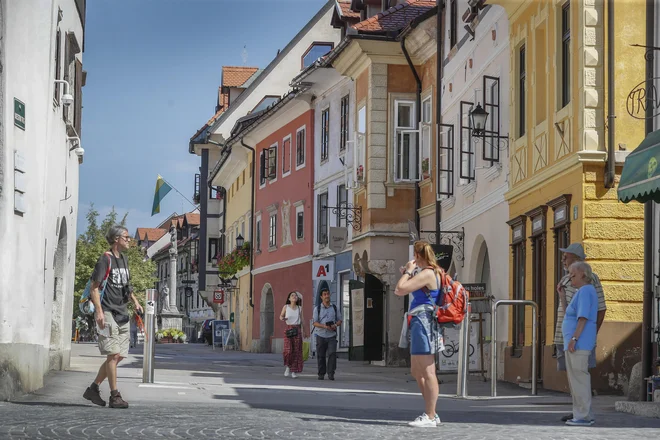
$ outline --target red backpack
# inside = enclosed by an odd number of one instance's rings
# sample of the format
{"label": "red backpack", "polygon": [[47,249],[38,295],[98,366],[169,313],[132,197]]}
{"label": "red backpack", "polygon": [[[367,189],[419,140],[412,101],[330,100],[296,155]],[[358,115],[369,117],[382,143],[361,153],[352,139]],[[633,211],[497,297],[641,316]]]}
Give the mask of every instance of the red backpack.
{"label": "red backpack", "polygon": [[[442,270],[440,277],[440,291],[434,307],[434,313],[439,324],[460,324],[463,320],[468,310],[469,293],[459,282],[454,280]],[[425,293],[429,294],[427,287],[424,288]],[[426,269],[433,269],[431,266]]]}

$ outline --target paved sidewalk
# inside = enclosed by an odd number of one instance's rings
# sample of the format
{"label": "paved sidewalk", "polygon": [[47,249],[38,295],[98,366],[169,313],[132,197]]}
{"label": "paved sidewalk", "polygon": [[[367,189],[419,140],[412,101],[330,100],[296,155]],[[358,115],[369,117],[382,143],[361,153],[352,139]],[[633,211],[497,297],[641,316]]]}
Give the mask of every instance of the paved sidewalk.
{"label": "paved sidewalk", "polygon": [[[142,384],[141,353],[134,351],[119,368],[119,389],[131,406],[127,411],[92,406],[80,396],[95,375],[95,371],[103,360],[95,346],[80,344],[73,347],[71,370],[50,374],[42,390],[11,403],[0,402],[0,439],[29,438],[77,439],[82,438],[286,438],[399,439],[414,435],[416,439],[437,438],[468,439],[595,439],[660,438],[660,421],[614,412],[615,396],[598,396],[594,401],[597,426],[589,428],[565,427],[558,419],[570,411],[570,397],[564,394],[540,391],[540,396],[530,396],[529,391],[507,383],[498,384],[498,399],[480,398],[465,400],[453,398],[456,388],[454,379],[442,385],[438,411],[445,423],[441,428],[413,429],[405,424],[423,411],[423,400],[407,369],[379,367],[339,359],[336,382],[316,380],[314,359],[309,359],[299,379],[284,378],[281,355],[214,351],[206,345],[177,344],[157,345],[155,384]],[[490,385],[475,377],[469,385],[471,395],[489,395]],[[110,394],[105,383],[101,392],[105,399]]]}

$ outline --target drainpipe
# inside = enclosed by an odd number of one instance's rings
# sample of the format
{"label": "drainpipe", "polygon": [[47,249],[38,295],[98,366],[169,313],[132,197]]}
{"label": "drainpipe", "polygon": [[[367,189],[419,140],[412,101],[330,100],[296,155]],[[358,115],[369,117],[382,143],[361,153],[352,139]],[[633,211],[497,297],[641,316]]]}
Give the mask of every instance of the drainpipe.
{"label": "drainpipe", "polygon": [[[654,251],[654,231],[655,227],[654,210],[654,201],[647,201],[644,207],[644,272],[643,295],[642,350],[642,379],[653,375],[653,346],[652,339],[653,303]],[[647,0],[646,5],[646,47],[654,47],[654,26],[655,8],[654,1]],[[653,111],[655,106],[647,105],[645,131],[647,135],[653,131],[654,125]],[[653,78],[654,72],[653,57],[649,56],[646,60],[646,78]],[[642,401],[646,401],[647,386],[646,381],[641,381],[640,396]]]}
{"label": "drainpipe", "polygon": [[608,15],[607,19],[608,31],[607,35],[608,55],[608,142],[608,147],[607,168],[605,173],[604,184],[605,188],[613,188],[615,179],[615,150],[614,146],[615,138],[615,113],[614,100],[615,96],[614,71],[614,0],[608,0]]}
{"label": "drainpipe", "polygon": [[[442,92],[441,88],[443,76],[443,70],[442,66],[443,58],[443,23],[445,4],[444,0],[438,0],[437,11],[436,42],[437,46],[436,55],[436,145],[439,145],[440,139],[440,125],[442,122]],[[436,193],[435,220],[436,244],[440,244],[441,203],[438,197],[439,183],[438,174],[438,170],[440,162],[439,157],[439,148],[436,148]]]}
{"label": "drainpipe", "polygon": [[[421,117],[421,98],[422,84],[418,74],[413,64],[405,45],[406,37],[405,35],[401,40],[401,48],[416,81],[416,111],[417,131],[418,129],[417,138],[418,145],[421,145],[421,135],[420,131]],[[419,212],[421,200],[419,184],[415,183],[415,225],[418,231],[420,230],[420,221]],[[417,148],[416,153],[417,164],[420,159],[419,148]]]}
{"label": "drainpipe", "polygon": [[250,227],[250,243],[251,247],[250,258],[250,264],[249,271],[250,275],[249,298],[249,304],[251,308],[254,308],[253,297],[253,283],[254,277],[252,273],[254,258],[254,234],[255,212],[255,190],[256,170],[256,162],[257,158],[255,149],[245,144],[243,139],[241,137],[241,145],[245,148],[251,151],[253,155],[252,162],[251,196],[251,208],[252,214],[249,229]]}

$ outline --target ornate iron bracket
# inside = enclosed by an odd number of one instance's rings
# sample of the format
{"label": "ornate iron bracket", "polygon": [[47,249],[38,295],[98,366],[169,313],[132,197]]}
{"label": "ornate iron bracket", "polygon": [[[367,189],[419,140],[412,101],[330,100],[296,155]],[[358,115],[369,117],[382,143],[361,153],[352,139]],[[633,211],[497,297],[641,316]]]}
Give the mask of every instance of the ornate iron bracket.
{"label": "ornate iron bracket", "polygon": [[338,216],[338,220],[346,220],[347,224],[351,224],[354,230],[355,231],[360,232],[362,229],[362,206],[355,206],[349,203],[342,203],[341,205],[336,207],[326,206],[322,207],[325,209],[332,209],[332,213]]}
{"label": "ornate iron bracket", "polygon": [[[510,140],[508,135],[499,135],[497,132],[485,130],[481,130],[473,129],[472,136],[472,140],[475,145],[479,139],[486,145],[496,148],[500,151],[504,151],[508,149]],[[497,140],[496,144],[487,140],[488,139],[495,139]],[[500,148],[500,144],[502,145]]]}
{"label": "ornate iron bracket", "polygon": [[437,242],[439,244],[452,245],[454,252],[454,258],[461,263],[461,267],[464,267],[464,240],[465,236],[464,227],[461,227],[461,229],[457,231],[438,231],[440,239],[436,241],[437,236],[435,231],[420,231],[420,238],[425,240],[433,244]]}

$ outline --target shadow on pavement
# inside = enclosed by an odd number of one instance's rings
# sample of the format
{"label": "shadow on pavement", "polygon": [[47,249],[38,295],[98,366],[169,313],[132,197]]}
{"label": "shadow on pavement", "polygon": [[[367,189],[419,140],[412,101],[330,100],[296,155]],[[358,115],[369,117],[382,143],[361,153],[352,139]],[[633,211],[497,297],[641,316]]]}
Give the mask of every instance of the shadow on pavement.
{"label": "shadow on pavement", "polygon": [[76,407],[93,408],[97,405],[87,404],[77,404],[57,402],[50,402],[27,400],[22,401],[11,401],[10,403],[13,405],[29,406],[44,407],[71,407],[78,408]]}
{"label": "shadow on pavement", "polygon": [[[400,423],[410,421],[422,413],[424,404],[421,396],[397,396],[394,404],[381,403],[381,396],[367,393],[357,393],[350,396],[351,404],[346,406],[346,400],[337,400],[334,392],[317,390],[308,392],[304,390],[299,391],[273,390],[255,387],[255,388],[238,388],[236,396],[213,395],[214,400],[239,400],[253,409],[279,411],[298,414],[300,419],[314,421],[316,415],[326,422],[334,421],[348,423],[387,425],[387,421]],[[527,425],[557,427],[564,427],[561,417],[570,411],[570,404],[565,404],[564,408],[557,408],[562,403],[548,402],[539,402],[535,405],[522,404],[514,399],[503,399],[496,401],[469,401],[445,398],[439,400],[437,411],[444,423],[508,425]],[[660,420],[637,417],[611,411],[596,411],[597,428],[621,429],[626,428],[660,428]]]}

